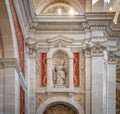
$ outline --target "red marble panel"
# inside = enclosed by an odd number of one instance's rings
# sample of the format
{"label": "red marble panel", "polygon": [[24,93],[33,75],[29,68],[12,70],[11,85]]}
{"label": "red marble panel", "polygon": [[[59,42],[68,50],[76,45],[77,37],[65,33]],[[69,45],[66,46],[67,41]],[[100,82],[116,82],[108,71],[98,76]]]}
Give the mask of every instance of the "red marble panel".
{"label": "red marble panel", "polygon": [[41,75],[42,77],[41,82],[42,86],[46,86],[47,84],[47,54],[45,53],[41,53],[41,57],[42,61],[41,66]]}
{"label": "red marble panel", "polygon": [[79,86],[79,53],[74,53],[74,86]]}
{"label": "red marble panel", "polygon": [[21,85],[20,87],[20,114],[25,114],[25,93]]}

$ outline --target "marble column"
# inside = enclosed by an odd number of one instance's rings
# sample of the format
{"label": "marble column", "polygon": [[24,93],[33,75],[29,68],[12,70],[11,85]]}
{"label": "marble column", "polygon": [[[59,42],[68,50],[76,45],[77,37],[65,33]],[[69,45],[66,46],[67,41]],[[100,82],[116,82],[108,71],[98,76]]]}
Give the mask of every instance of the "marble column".
{"label": "marble column", "polygon": [[92,57],[92,66],[91,64],[92,72],[92,114],[103,114],[103,78],[104,74],[103,70],[104,70],[103,54],[102,47],[101,47],[98,45],[94,47],[93,48],[91,53]]}
{"label": "marble column", "polygon": [[86,50],[85,53],[85,62],[86,76],[86,105],[85,103],[86,107],[86,114],[91,114],[91,55],[90,50]]}
{"label": "marble column", "polygon": [[31,114],[35,114],[35,67],[36,69],[35,64],[35,58],[30,57],[29,60],[28,67],[29,65],[29,74],[28,72],[29,80],[29,87],[28,85],[29,91],[29,113]]}
{"label": "marble column", "polygon": [[106,114],[116,114],[116,58],[114,54],[114,52],[106,52],[108,51],[104,52],[104,58],[106,62],[106,68],[107,72],[106,77],[107,75],[106,86]]}
{"label": "marble column", "polygon": [[35,106],[36,108],[35,104],[35,100],[36,102],[35,97],[35,84],[36,76],[35,78],[36,74],[36,69],[34,68],[36,68],[35,53],[34,47],[30,47],[32,46],[29,47],[28,45],[28,51],[27,49],[28,54],[27,52],[28,56],[27,67],[28,65],[27,69],[28,67],[27,71],[28,70],[27,74],[28,76],[27,75],[28,79],[28,89],[29,87],[28,92],[29,96],[28,94],[29,99],[28,100],[29,105],[28,108],[29,108],[28,111],[29,109],[28,113],[31,114],[35,114]]}
{"label": "marble column", "polygon": [[28,88],[26,93],[25,96],[25,104],[26,114],[27,114],[31,113],[29,111],[29,80],[30,82],[29,73],[29,65],[28,67],[29,61],[29,56],[28,58],[27,54],[25,54],[25,81]]}
{"label": "marble column", "polygon": [[3,114],[4,112],[3,108],[4,102],[4,84],[3,86],[4,82],[4,75],[3,77],[4,71],[3,69],[0,65],[0,114]]}
{"label": "marble column", "polygon": [[28,91],[28,98],[29,96],[28,101],[29,105],[28,106],[28,113],[31,114],[35,114],[35,109],[36,105],[35,100],[35,88],[36,82],[35,84],[36,76],[36,59],[35,61],[36,53],[36,41],[35,41],[30,38],[28,38],[25,40],[26,46],[25,50],[26,48],[26,52],[27,56],[26,54],[27,62],[26,60],[27,66],[26,65],[27,69],[26,74],[27,72],[28,88],[29,88]]}

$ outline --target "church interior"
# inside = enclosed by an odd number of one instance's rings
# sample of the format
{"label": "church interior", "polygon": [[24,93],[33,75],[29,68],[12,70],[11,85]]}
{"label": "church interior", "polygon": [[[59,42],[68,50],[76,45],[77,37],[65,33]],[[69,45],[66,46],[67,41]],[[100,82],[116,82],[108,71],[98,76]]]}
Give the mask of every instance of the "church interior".
{"label": "church interior", "polygon": [[120,114],[120,0],[0,0],[0,114]]}

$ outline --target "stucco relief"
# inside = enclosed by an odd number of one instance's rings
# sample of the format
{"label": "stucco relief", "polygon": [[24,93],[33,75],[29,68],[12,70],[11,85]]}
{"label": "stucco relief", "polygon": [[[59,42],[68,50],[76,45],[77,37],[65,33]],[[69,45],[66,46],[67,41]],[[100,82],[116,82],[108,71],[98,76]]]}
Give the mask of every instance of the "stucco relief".
{"label": "stucco relief", "polygon": [[78,95],[74,96],[74,100],[81,105],[84,110],[85,104],[85,95],[83,94]]}
{"label": "stucco relief", "polygon": [[48,99],[46,98],[50,98],[45,94],[41,95],[42,94],[36,94],[36,111],[40,105],[46,100]]}

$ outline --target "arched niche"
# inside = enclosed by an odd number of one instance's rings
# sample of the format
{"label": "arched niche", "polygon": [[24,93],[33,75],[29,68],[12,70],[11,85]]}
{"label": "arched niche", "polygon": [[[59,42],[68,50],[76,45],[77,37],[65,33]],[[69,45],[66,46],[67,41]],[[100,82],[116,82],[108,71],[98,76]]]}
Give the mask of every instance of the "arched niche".
{"label": "arched niche", "polygon": [[36,113],[37,114],[44,114],[44,113],[46,110],[47,109],[52,106],[57,105],[61,104],[59,105],[65,105],[71,107],[75,112],[75,114],[84,114],[83,108],[82,108],[80,104],[76,103],[76,102],[69,98],[57,97],[59,98],[52,98],[47,100],[40,105]]}
{"label": "arched niche", "polygon": [[66,52],[65,52],[61,50],[57,50],[53,55],[52,59],[53,71],[53,77],[52,75],[53,79],[53,83],[55,88],[59,87],[64,88],[69,88],[69,58]]}
{"label": "arched niche", "polygon": [[[47,90],[50,91],[48,90],[53,91],[51,90],[56,91],[65,91],[67,88],[68,92],[69,90],[73,90],[74,89],[73,82],[73,54],[69,48],[50,48],[50,49],[47,55],[47,77],[48,75]],[[62,86],[57,85],[57,83],[55,83],[55,76],[57,76],[56,73],[55,69],[58,64],[58,67],[61,63],[61,61],[65,63],[62,64],[65,64],[61,67],[67,67],[65,68],[67,73],[65,77],[66,77],[65,79],[66,81],[64,85]]]}

